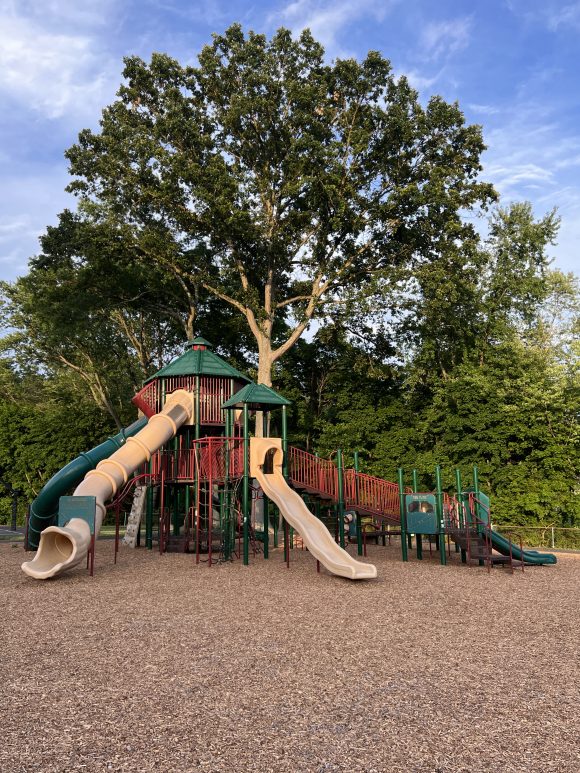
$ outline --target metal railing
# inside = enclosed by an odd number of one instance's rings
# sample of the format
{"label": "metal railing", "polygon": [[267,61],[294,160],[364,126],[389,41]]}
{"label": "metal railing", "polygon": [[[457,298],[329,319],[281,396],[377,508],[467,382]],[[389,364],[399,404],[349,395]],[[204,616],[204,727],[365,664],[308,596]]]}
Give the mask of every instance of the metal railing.
{"label": "metal railing", "polygon": [[561,549],[580,550],[580,527],[534,526],[521,525],[506,523],[492,523],[492,529],[503,535],[517,534],[526,546],[550,549]]}

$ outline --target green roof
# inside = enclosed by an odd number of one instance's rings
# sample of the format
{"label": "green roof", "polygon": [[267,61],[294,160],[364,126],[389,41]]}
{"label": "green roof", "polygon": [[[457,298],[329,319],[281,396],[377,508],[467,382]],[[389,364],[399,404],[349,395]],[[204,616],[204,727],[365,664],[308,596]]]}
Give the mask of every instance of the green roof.
{"label": "green roof", "polygon": [[239,408],[246,404],[250,405],[257,409],[275,406],[291,405],[290,401],[278,394],[273,389],[261,384],[249,383],[228,400],[222,404],[222,408]]}
{"label": "green roof", "polygon": [[[145,381],[146,384],[154,379],[166,377],[193,375],[213,376],[227,378],[232,378],[246,382],[251,382],[249,378],[237,370],[209,349],[205,348],[195,349],[189,347],[186,352],[174,360]],[[197,346],[210,346],[205,339],[199,338],[187,343],[188,347]]]}

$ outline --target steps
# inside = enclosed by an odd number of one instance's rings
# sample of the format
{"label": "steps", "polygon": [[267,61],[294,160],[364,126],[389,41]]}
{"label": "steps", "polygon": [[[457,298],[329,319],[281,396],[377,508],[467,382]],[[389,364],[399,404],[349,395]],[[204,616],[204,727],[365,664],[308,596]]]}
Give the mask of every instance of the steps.
{"label": "steps", "polygon": [[147,491],[147,487],[138,485],[135,489],[133,501],[130,514],[127,523],[125,535],[122,542],[129,547],[135,548],[138,533],[141,521],[146,507]]}
{"label": "steps", "polygon": [[[489,545],[486,541],[485,537],[474,528],[468,530],[464,529],[454,529],[448,531],[452,541],[459,545],[461,549],[465,550],[471,560],[478,560],[489,561],[491,551]],[[495,555],[490,557],[495,561]]]}

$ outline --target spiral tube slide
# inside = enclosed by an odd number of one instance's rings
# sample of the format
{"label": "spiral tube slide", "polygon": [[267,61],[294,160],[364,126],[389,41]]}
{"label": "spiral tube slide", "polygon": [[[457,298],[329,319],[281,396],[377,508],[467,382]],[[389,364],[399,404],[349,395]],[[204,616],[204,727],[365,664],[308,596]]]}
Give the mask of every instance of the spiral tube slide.
{"label": "spiral tube slide", "polygon": [[[151,417],[146,425],[134,435],[127,437],[122,447],[97,463],[95,469],[90,469],[75,490],[73,496],[95,497],[96,502],[95,525],[95,539],[98,535],[106,512],[106,503],[128,479],[135,469],[150,459],[152,454],[176,434],[180,426],[190,420],[193,412],[193,395],[185,390],[178,390],[169,396],[162,411]],[[63,527],[49,526],[42,531],[37,552],[33,560],[22,564],[22,570],[31,577],[42,580],[56,576],[85,560],[91,541],[90,527],[83,518],[73,518]]]}
{"label": "spiral tube slide", "polygon": [[55,474],[45,485],[31,505],[28,529],[28,548],[34,550],[38,548],[41,534],[47,526],[51,525],[58,512],[59,498],[73,489],[84,477],[91,470],[125,444],[126,440],[136,434],[146,426],[148,419],[143,417],[104,442],[89,451],[82,453]]}
{"label": "spiral tube slide", "polygon": [[[250,442],[250,459],[251,475],[256,478],[267,497],[276,504],[287,521],[301,536],[310,553],[333,574],[352,580],[372,579],[377,577],[376,566],[356,560],[337,544],[324,524],[310,512],[299,495],[288,486],[282,473],[283,452],[280,438],[252,438]],[[264,472],[271,463],[272,472]],[[271,456],[267,464],[266,459]]]}

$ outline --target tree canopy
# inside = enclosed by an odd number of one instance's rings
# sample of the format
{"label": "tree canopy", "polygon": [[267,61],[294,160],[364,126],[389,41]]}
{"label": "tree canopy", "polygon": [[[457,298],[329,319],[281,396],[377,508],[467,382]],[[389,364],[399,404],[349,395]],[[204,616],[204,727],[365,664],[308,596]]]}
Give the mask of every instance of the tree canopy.
{"label": "tree canopy", "polygon": [[377,52],[370,52],[363,62],[342,59],[327,65],[322,48],[306,30],[295,40],[288,30],[280,29],[270,40],[234,25],[201,51],[198,66],[183,66],[166,55],[154,54],[149,65],[134,56],[125,60],[124,82],[117,100],[103,111],[100,132],[83,131],[67,154],[74,179],[68,187],[80,197],[80,211],[88,222],[107,225],[131,249],[135,259],[168,272],[192,297],[201,290],[225,302],[243,316],[256,342],[259,381],[270,384],[272,365],[331,304],[374,283],[379,275],[388,282],[395,269],[419,258],[433,262],[451,246],[474,238],[473,229],[460,213],[485,205],[495,197],[491,185],[480,181],[482,142],[480,126],[466,126],[460,107],[433,96],[424,108],[405,77],[395,78],[390,63]]}

